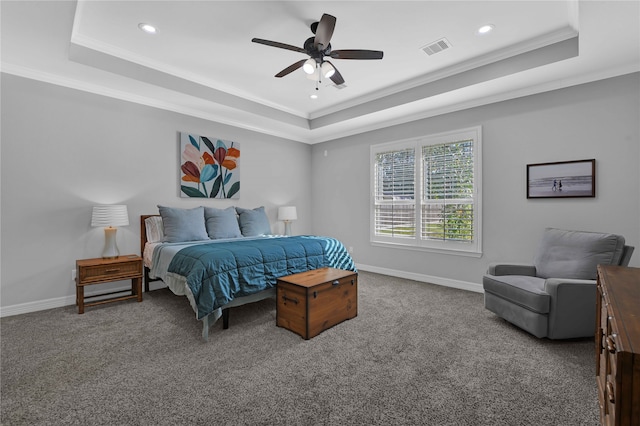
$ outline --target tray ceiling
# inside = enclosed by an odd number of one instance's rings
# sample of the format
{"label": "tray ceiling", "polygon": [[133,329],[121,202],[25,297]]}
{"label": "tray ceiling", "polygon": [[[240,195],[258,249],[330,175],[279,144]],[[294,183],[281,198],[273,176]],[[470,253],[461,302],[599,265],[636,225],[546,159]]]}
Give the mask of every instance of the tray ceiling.
{"label": "tray ceiling", "polygon": [[[610,77],[640,70],[639,2],[557,1],[440,1],[337,1],[156,1],[2,2],[2,71],[193,115],[306,143],[315,143],[442,113]],[[368,49],[385,51],[382,61],[332,60],[347,83],[338,89],[328,78],[317,85],[300,69],[280,79],[273,75],[306,56],[302,53],[251,43],[253,36],[301,47],[312,34],[309,25],[326,13],[335,16],[338,20],[331,41],[333,49]],[[445,38],[449,47],[431,56],[423,48]],[[137,27],[142,22],[158,27],[158,34],[148,35]],[[478,36],[477,29],[484,24],[494,25],[493,32]]]}

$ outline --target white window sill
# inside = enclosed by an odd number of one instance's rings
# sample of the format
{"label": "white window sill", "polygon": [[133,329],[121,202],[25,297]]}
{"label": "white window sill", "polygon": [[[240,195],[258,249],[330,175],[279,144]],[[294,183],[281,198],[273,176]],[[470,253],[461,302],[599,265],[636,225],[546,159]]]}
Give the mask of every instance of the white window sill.
{"label": "white window sill", "polygon": [[469,257],[479,258],[482,257],[482,251],[477,251],[463,250],[451,248],[438,248],[414,245],[396,243],[386,242],[370,241],[371,245],[381,247],[397,249],[403,249],[415,251],[429,252],[441,254]]}

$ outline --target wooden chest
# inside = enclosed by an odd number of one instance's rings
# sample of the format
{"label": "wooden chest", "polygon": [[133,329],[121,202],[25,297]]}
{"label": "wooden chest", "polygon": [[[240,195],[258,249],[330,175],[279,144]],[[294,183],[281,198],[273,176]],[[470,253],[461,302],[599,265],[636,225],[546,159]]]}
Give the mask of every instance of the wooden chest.
{"label": "wooden chest", "polygon": [[357,316],[357,272],[328,268],[322,268],[279,278],[277,284],[277,326],[286,328],[300,335],[306,339],[310,339],[325,330],[339,323]]}

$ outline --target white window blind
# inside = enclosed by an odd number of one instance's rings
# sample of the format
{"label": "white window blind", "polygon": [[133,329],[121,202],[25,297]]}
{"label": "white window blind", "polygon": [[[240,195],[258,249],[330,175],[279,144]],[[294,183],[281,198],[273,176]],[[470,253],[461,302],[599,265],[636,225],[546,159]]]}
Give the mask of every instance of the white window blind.
{"label": "white window blind", "polygon": [[481,245],[480,213],[481,151],[481,127],[430,136],[411,141],[403,141],[371,147],[372,171],[372,186],[371,239],[373,243],[391,244],[425,249],[462,251],[475,255],[480,253]]}
{"label": "white window blind", "polygon": [[474,203],[473,140],[467,140],[443,144],[422,146],[423,177],[424,181],[422,195],[422,231],[421,235],[422,239],[465,241],[473,241],[474,236],[473,227]]}
{"label": "white window blind", "polygon": [[375,208],[375,222],[374,227],[376,235],[381,236],[404,238],[415,237],[415,152],[414,148],[410,148],[377,153],[375,157],[375,182],[374,186]]}

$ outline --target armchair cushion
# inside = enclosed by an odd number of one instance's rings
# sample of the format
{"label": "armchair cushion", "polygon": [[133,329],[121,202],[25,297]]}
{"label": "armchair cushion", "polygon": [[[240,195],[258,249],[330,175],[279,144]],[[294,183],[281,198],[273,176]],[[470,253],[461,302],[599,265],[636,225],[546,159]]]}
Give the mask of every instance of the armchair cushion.
{"label": "armchair cushion", "polygon": [[490,293],[498,295],[503,299],[537,313],[545,314],[549,312],[550,300],[550,295],[545,292],[545,279],[537,277],[514,275],[495,277],[491,275],[485,275],[483,281],[484,291]]}
{"label": "armchair cushion", "polygon": [[623,253],[625,242],[624,237],[615,234],[575,231],[547,228],[543,236],[534,261],[537,276],[543,278],[557,277],[575,279],[596,280],[597,264],[619,264]]}

